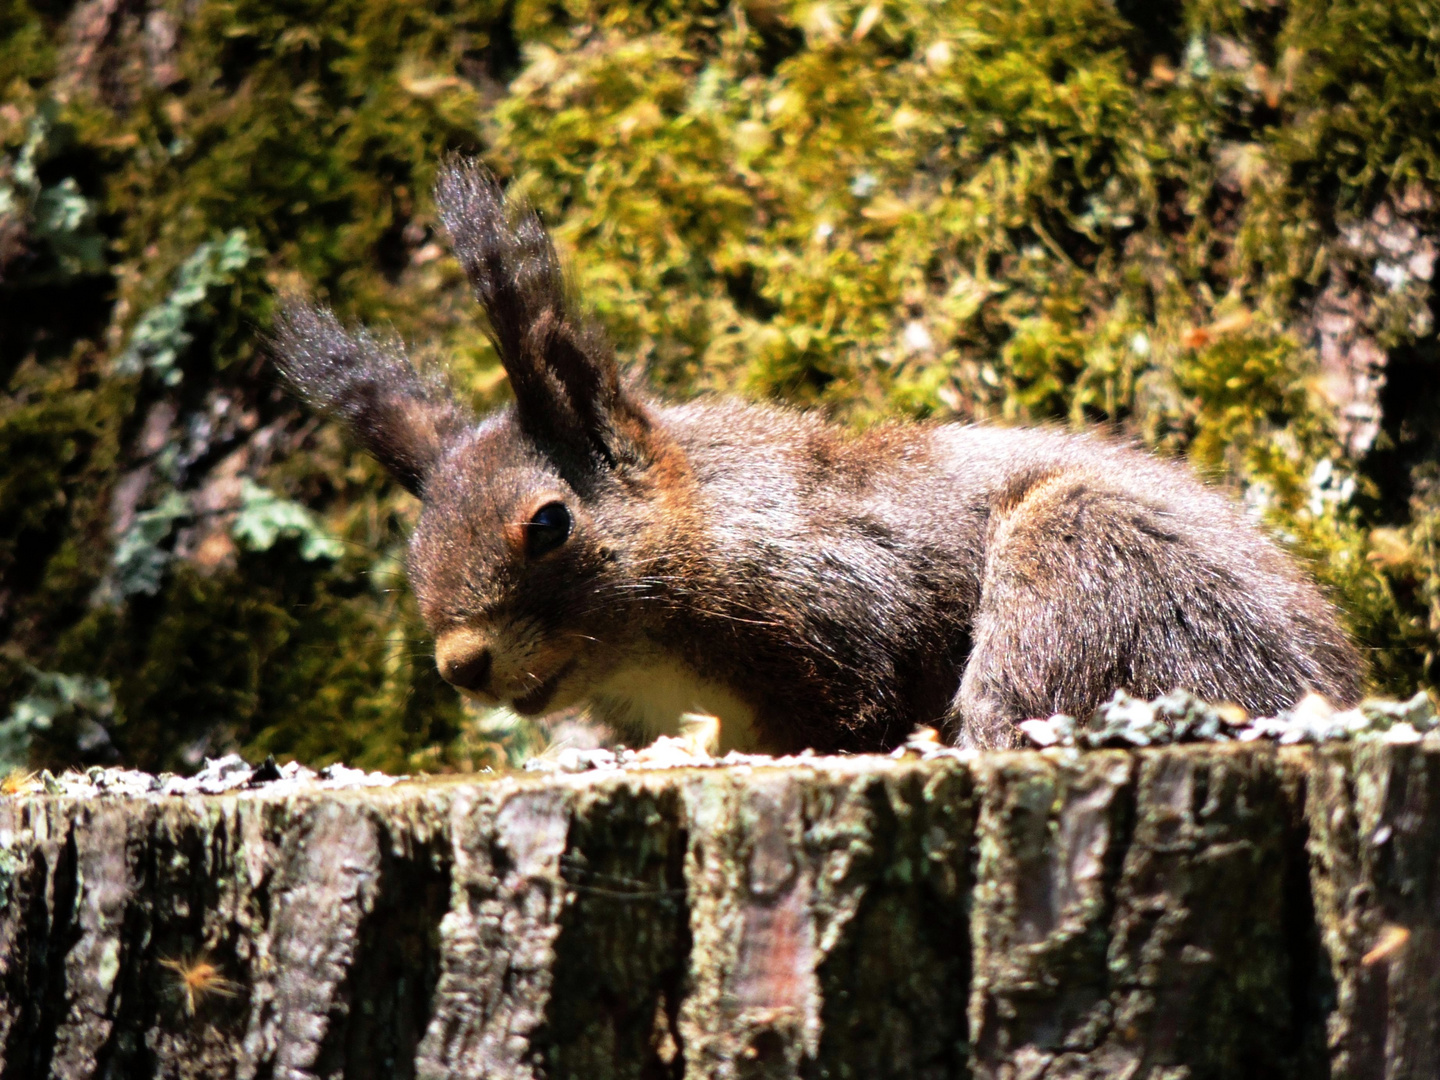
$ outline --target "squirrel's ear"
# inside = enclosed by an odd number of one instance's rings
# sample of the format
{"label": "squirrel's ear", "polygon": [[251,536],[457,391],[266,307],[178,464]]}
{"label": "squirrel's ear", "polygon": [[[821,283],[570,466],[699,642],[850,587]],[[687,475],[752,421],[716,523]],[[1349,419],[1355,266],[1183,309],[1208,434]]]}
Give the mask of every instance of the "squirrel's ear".
{"label": "squirrel's ear", "polygon": [[515,393],[519,418],[524,429],[542,445],[613,464],[643,460],[649,423],[643,406],[621,388],[615,357],[598,333],[576,314],[567,296],[563,274],[551,240],[535,212],[524,206],[509,206],[492,174],[474,162],[453,158],[442,171],[434,191],[440,214],[476,296],[489,318],[490,334]]}
{"label": "squirrel's ear", "polygon": [[470,414],[452,400],[446,388],[436,380],[424,377],[411,365],[399,341],[379,341],[364,331],[347,332],[328,309],[287,301],[279,316],[270,343],[280,369],[301,396],[319,409],[344,421],[364,447],[412,493],[422,495],[426,480],[448,445],[474,423]]}

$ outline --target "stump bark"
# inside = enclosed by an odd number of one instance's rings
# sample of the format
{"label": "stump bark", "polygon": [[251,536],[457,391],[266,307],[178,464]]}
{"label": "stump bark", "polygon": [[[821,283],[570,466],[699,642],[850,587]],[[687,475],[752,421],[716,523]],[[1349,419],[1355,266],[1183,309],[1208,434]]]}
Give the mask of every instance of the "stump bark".
{"label": "stump bark", "polygon": [[803,765],[431,781],[378,789],[144,798],[29,796],[0,799],[0,1078],[34,1077],[939,1078],[1140,1077],[1432,1078],[1440,1075],[1440,747],[1373,744],[1278,749],[1268,745],[1195,745],[1143,751],[1015,752],[964,760],[816,759]]}

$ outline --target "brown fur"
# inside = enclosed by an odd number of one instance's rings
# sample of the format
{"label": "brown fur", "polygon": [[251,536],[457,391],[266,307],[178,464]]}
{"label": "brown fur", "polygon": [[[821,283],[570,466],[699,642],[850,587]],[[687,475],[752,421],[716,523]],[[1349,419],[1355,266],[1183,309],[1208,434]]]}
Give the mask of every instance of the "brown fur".
{"label": "brown fur", "polygon": [[[328,313],[294,305],[281,322],[275,345],[288,376],[309,399],[347,420],[362,442],[425,502],[410,552],[410,574],[444,674],[476,697],[537,713],[584,701],[634,736],[666,726],[661,713],[708,708],[721,714],[730,744],[768,749],[879,750],[895,745],[916,723],[940,723],[961,744],[1011,745],[1017,720],[1059,712],[1084,715],[1120,687],[1147,697],[1179,687],[1269,714],[1313,689],[1344,705],[1359,697],[1361,662],[1316,588],[1229,500],[1174,465],[1097,437],[1040,430],[908,425],[851,435],[806,414],[724,400],[669,406],[622,387],[614,359],[568,305],[556,256],[535,215],[508,210],[494,181],[471,165],[453,164],[436,189],[444,220],[489,321],[517,403],[477,422],[412,370],[398,346],[344,331]],[[574,520],[569,537],[553,550],[526,550],[538,508],[558,501]]]}

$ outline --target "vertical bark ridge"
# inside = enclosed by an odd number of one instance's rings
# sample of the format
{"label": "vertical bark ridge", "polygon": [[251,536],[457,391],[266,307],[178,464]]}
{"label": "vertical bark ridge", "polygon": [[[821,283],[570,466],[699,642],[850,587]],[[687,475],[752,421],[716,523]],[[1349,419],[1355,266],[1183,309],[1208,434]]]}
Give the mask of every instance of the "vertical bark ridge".
{"label": "vertical bark ridge", "polygon": [[[172,1075],[180,1063],[204,1063],[212,1077],[233,1077],[236,1066],[232,1046],[246,1034],[250,984],[241,956],[248,942],[246,934],[222,915],[232,875],[236,810],[205,813],[197,803],[186,801],[167,814],[152,805],[142,817],[143,830],[132,832],[126,853],[127,875],[134,884],[127,897],[119,930],[120,978],[113,992],[109,1036],[96,1055],[96,1074],[132,1077]],[[207,993],[200,987],[186,994],[181,973],[166,964],[211,963],[222,980],[221,993]]]}
{"label": "vertical bark ridge", "polygon": [[451,906],[441,923],[441,971],[434,995],[434,1012],[418,1052],[416,1076],[442,1078],[458,1076],[531,1078],[541,1076],[530,1043],[542,1026],[553,985],[554,946],[571,893],[561,874],[575,798],[574,787],[531,785],[518,788],[478,785],[454,798],[449,821],[453,854]]}
{"label": "vertical bark ridge", "polygon": [[416,1050],[431,1020],[440,964],[439,927],[451,900],[450,858],[445,836],[425,838],[382,821],[378,884],[372,904],[357,926],[355,954],[330,1013],[314,1071],[319,1076],[347,1080],[413,1080]]}
{"label": "vertical bark ridge", "polygon": [[[111,1034],[116,985],[122,966],[120,927],[135,884],[128,856],[131,834],[143,834],[145,822],[117,804],[93,803],[76,805],[72,819],[52,823],[57,832],[70,831],[66,849],[73,849],[73,873],[57,873],[54,914],[58,921],[69,908],[74,922],[60,932],[70,938],[63,960],[63,980],[55,981],[53,969],[49,974],[44,998],[45,1026],[57,1019],[46,1075],[59,1078],[86,1077],[95,1074],[98,1054]],[[51,948],[64,944],[64,937],[52,935]]]}
{"label": "vertical bark ridge", "polygon": [[[14,1075],[45,1076],[49,1072],[67,993],[66,959],[80,936],[77,907],[79,896],[76,835],[64,809],[30,803],[18,814],[6,813],[6,834],[23,837],[22,846],[7,849],[4,863],[6,892],[0,941],[5,945],[4,986],[4,1063],[14,1063]],[[50,828],[52,820],[60,826],[58,835]]]}
{"label": "vertical bark ridge", "polygon": [[1288,803],[1295,791],[1283,784],[1278,756],[1270,746],[1239,752],[1221,746],[1206,753],[1161,751],[1140,761],[1135,831],[1119,882],[1109,964],[1116,985],[1114,1023],[1105,1041],[1112,1061],[1138,1063],[1141,1076],[1185,1065],[1193,1077],[1287,1077],[1298,1073],[1299,1019],[1291,993],[1292,946],[1286,926],[1285,876],[1287,824],[1301,809]]}
{"label": "vertical bark ridge", "polygon": [[977,834],[977,877],[971,926],[975,960],[969,1007],[975,1076],[996,1078],[1014,1070],[1039,1077],[1061,1058],[1059,1072],[1071,1070],[1070,1056],[1090,1054],[1100,1047],[1113,1021],[1112,980],[1107,960],[1120,866],[1129,845],[1135,810],[1135,764],[1127,753],[1101,752],[1082,756],[1011,754],[984,759],[976,779],[981,792]]}
{"label": "vertical bark ridge", "polygon": [[354,959],[361,921],[374,906],[379,890],[380,861],[380,829],[362,803],[351,799],[315,802],[306,807],[282,846],[275,890],[270,954],[275,965],[273,1008],[276,1014],[275,1076],[280,1080],[303,1080],[314,1075],[327,1031],[347,1010],[340,991]]}
{"label": "vertical bark ridge", "polygon": [[680,1014],[688,1077],[756,1077],[794,1075],[816,1017],[814,977],[814,925],[807,916],[813,881],[800,856],[802,831],[800,784],[811,779],[806,773],[765,770],[744,776],[706,774],[687,783],[685,793],[691,826],[686,875],[690,896],[693,961],[688,995]]}
{"label": "vertical bark ridge", "polygon": [[692,835],[688,864],[695,957],[682,1020],[690,1077],[963,1076],[966,1040],[964,1001],[971,960],[966,908],[973,818],[969,772],[953,761],[928,771],[909,764],[882,771],[833,762],[825,770],[768,770],[754,774],[714,774],[686,785]]}
{"label": "vertical bark ridge", "polygon": [[1282,846],[1284,861],[1281,871],[1282,904],[1280,926],[1289,959],[1289,999],[1292,1018],[1292,1041],[1289,1051],[1295,1061],[1296,1077],[1331,1080],[1331,1064],[1326,1045],[1326,1019],[1335,1006],[1336,992],[1333,969],[1322,943],[1317,915],[1310,826],[1312,752],[1307,748],[1283,748],[1277,759],[1283,794]]}
{"label": "vertical bark ridge", "polygon": [[1329,1044],[1335,1080],[1440,1076],[1440,754],[1413,746],[1369,746],[1320,749],[1312,776],[1309,812],[1314,860],[1316,906],[1322,939],[1336,982],[1336,1001],[1328,1019]]}
{"label": "vertical bark ridge", "polygon": [[970,772],[955,766],[932,773],[906,772],[863,777],[852,782],[837,807],[832,794],[821,792],[810,809],[806,844],[821,863],[815,907],[831,911],[821,922],[819,975],[820,1035],[816,1056],[802,1063],[801,1075],[819,1079],[912,1077],[921,1080],[958,1080],[969,1075],[966,1004],[971,971],[971,948],[967,901],[971,889],[974,806]]}
{"label": "vertical bark ridge", "polygon": [[560,870],[573,898],[562,913],[555,949],[555,984],[566,992],[551,995],[544,1024],[532,1040],[533,1053],[548,1077],[582,1080],[598,1076],[629,1080],[677,1080],[684,1075],[683,1047],[676,1020],[690,957],[690,928],[684,874],[687,834],[679,794],[669,785],[625,777],[580,794]]}

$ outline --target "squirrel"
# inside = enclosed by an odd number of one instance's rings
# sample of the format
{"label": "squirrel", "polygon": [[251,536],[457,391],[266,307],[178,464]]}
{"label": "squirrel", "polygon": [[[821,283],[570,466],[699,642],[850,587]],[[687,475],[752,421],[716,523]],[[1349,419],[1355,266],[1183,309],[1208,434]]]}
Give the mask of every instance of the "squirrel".
{"label": "squirrel", "polygon": [[473,699],[533,717],[581,704],[631,741],[673,731],[681,713],[699,711],[720,717],[722,750],[877,752],[897,746],[917,724],[937,725],[954,744],[988,749],[1018,745],[1017,722],[1058,713],[1084,716],[1119,689],[1150,698],[1177,688],[1270,715],[1312,691],[1346,707],[1360,697],[1362,661],[1320,591],[1230,498],[1175,464],[1094,434],[939,423],[897,423],[852,432],[811,413],[724,399],[666,403],[622,381],[613,351],[577,311],[552,242],[534,210],[509,204],[494,177],[475,163],[451,160],[436,181],[436,203],[513,389],[514,403],[478,419],[452,397],[441,378],[416,371],[398,342],[343,327],[329,310],[290,299],[271,338],[282,373],[308,402],[338,419],[423,505],[409,548],[408,573],[443,677]]}

